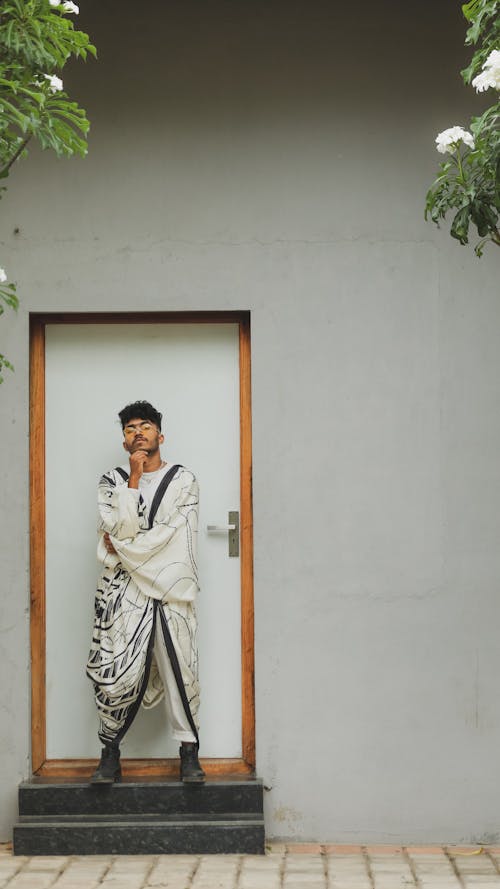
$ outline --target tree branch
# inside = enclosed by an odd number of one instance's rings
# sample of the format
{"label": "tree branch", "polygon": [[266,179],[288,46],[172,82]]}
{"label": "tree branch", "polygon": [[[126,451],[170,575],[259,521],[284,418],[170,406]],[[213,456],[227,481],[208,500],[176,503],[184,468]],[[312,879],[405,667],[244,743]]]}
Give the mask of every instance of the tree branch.
{"label": "tree branch", "polygon": [[13,156],[9,162],[0,172],[3,176],[9,171],[11,167],[21,154],[26,147],[32,137],[31,135],[24,140],[16,151]]}

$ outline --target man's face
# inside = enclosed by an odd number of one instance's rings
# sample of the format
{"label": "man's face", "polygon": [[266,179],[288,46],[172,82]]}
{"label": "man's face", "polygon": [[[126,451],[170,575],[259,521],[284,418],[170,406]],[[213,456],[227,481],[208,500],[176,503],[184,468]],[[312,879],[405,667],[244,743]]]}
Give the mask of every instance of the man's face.
{"label": "man's face", "polygon": [[149,456],[157,452],[164,440],[163,436],[156,425],[150,421],[139,418],[134,418],[126,424],[123,431],[124,435],[123,447],[128,453],[133,453],[139,450],[143,450],[147,452]]}

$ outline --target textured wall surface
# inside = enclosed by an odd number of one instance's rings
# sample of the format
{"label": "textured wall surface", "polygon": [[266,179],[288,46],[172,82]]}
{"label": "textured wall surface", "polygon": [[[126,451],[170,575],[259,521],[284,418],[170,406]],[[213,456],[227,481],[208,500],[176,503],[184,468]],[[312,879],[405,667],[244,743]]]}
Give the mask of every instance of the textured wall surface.
{"label": "textured wall surface", "polygon": [[0,262],[17,282],[22,302],[18,315],[0,321],[0,346],[17,364],[1,390],[2,575],[0,654],[4,680],[1,685],[0,839],[8,839],[15,812],[17,782],[29,775],[28,372],[28,316],[30,311],[249,309],[252,317],[254,467],[257,767],[267,786],[267,824],[269,836],[326,841],[500,841],[498,802],[500,725],[498,628],[500,467],[500,306],[496,247],[481,260],[423,221],[423,200],[439,159],[432,146],[437,130],[466,121],[481,105],[457,74],[466,61],[459,3],[436,3],[429,22],[416,6],[392,1],[379,4],[190,2],[122,3],[86,0],[79,21],[99,46],[99,62],[74,65],[64,78],[93,121],[88,159],[63,161],[35,151],[15,168],[2,204]]}

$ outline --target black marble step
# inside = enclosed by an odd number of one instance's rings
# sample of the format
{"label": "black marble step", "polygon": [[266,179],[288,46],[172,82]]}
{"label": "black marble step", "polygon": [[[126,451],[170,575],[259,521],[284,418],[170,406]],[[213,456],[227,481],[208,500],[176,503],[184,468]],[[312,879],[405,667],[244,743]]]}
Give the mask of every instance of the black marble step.
{"label": "black marble step", "polygon": [[201,785],[188,785],[176,780],[128,779],[113,785],[95,786],[72,779],[33,778],[19,786],[19,819],[14,828],[14,855],[156,854],[208,854],[225,853],[262,854],[264,850],[263,785],[259,779],[212,779]]}
{"label": "black marble step", "polygon": [[204,785],[184,784],[179,781],[136,781],[127,780],[111,785],[91,785],[87,782],[81,782],[32,778],[19,786],[19,815],[44,815],[131,814],[176,814],[263,813],[263,785],[260,779],[225,780],[208,780]]}
{"label": "black marble step", "polygon": [[37,855],[152,854],[264,854],[264,818],[257,816],[220,816],[216,818],[212,816],[180,819],[145,816],[124,816],[113,819],[85,817],[50,818],[42,816],[28,819],[20,819],[14,828],[14,855]]}

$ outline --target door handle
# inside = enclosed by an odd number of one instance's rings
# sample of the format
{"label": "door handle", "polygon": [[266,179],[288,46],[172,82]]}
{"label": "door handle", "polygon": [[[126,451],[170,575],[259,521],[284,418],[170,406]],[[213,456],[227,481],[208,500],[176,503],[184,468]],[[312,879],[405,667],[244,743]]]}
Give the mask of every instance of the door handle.
{"label": "door handle", "polygon": [[227,525],[207,525],[207,532],[225,532],[232,531],[236,530],[236,524],[229,524]]}
{"label": "door handle", "polygon": [[230,511],[228,514],[228,525],[207,525],[207,532],[212,533],[224,532],[228,534],[228,555],[231,557],[239,557],[239,511]]}

